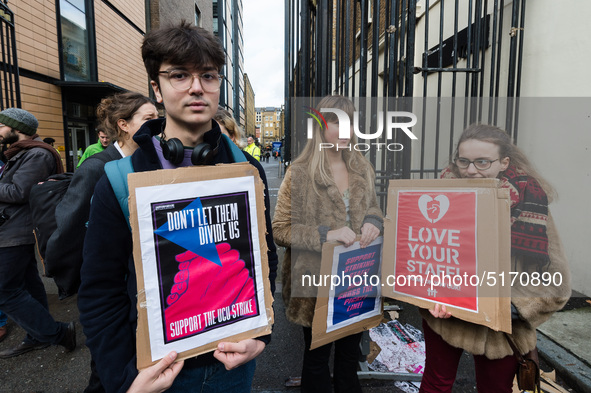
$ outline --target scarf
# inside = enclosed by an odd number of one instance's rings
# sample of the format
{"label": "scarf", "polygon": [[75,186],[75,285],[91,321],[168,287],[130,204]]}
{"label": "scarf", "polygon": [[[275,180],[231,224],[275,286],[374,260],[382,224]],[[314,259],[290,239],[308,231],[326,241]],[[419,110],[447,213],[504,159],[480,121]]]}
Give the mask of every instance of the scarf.
{"label": "scarf", "polygon": [[548,199],[546,193],[536,179],[529,176],[523,171],[510,165],[501,177],[501,187],[510,189],[511,209],[511,233],[512,255],[520,255],[531,261],[535,261],[544,266],[550,262],[548,251],[547,222],[548,218]]}
{"label": "scarf", "polygon": [[51,152],[56,162],[56,175],[64,172],[62,161],[60,156],[56,150],[50,145],[44,142],[35,140],[40,137],[36,133],[31,139],[27,139],[16,142],[10,145],[10,147],[6,150],[5,155],[8,160],[9,160],[18,154],[20,151],[35,148],[42,148],[47,150]]}
{"label": "scarf", "polygon": [[[547,224],[548,214],[548,199],[546,193],[536,179],[527,175],[524,171],[510,165],[500,177],[500,187],[509,189],[511,205],[511,255],[524,257],[526,262],[535,262],[542,267],[546,266],[550,261],[548,250]],[[441,178],[457,178],[450,169],[446,168],[441,174]]]}

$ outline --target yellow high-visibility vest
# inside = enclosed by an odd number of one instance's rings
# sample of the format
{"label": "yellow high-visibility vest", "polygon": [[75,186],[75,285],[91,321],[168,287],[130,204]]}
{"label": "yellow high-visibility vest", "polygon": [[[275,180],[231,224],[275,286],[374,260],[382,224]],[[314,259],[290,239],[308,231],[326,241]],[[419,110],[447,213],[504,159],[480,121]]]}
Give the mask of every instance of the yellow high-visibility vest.
{"label": "yellow high-visibility vest", "polygon": [[259,161],[260,161],[261,156],[261,152],[260,148],[256,146],[257,145],[253,143],[253,144],[247,146],[244,150],[252,156]]}

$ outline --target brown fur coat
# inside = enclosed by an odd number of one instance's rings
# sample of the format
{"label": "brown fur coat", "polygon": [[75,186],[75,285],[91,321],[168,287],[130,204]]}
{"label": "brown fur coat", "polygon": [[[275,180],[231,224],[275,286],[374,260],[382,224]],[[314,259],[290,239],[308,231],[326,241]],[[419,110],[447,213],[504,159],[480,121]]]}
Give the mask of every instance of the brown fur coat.
{"label": "brown fur coat", "polygon": [[[275,240],[278,245],[287,247],[282,267],[283,298],[286,306],[286,315],[288,320],[300,325],[311,327],[316,301],[317,288],[302,285],[302,274],[318,275],[320,270],[321,252],[321,227],[328,227],[332,230],[346,226],[346,208],[340,193],[334,184],[328,185],[323,183],[318,175],[311,179],[304,164],[294,163],[288,170],[279,191],[273,222],[273,231]],[[350,222],[352,230],[359,234],[364,223],[369,222],[382,229],[382,213],[377,202],[374,181],[375,176],[363,176],[349,169],[350,213]],[[352,165],[360,173],[374,174],[369,162],[361,156],[353,160]],[[318,195],[311,185],[312,180],[316,182],[318,190]]]}
{"label": "brown fur coat", "polygon": [[[536,328],[551,317],[553,313],[561,309],[569,299],[571,293],[570,280],[570,273],[564,251],[552,217],[548,215],[547,232],[549,243],[550,264],[547,270],[550,274],[558,273],[562,274],[562,286],[556,286],[530,285],[526,287],[518,286],[517,279],[515,284],[512,288],[512,301],[523,320],[514,320],[512,324],[512,337],[517,346],[524,355],[536,346]],[[461,348],[470,353],[480,355],[484,354],[488,359],[500,359],[513,353],[503,333],[494,331],[484,326],[474,324],[454,318],[446,319],[436,319],[425,309],[419,311],[430,327],[452,346]],[[513,257],[512,262],[512,271],[533,273],[533,270],[527,268],[522,259]]]}

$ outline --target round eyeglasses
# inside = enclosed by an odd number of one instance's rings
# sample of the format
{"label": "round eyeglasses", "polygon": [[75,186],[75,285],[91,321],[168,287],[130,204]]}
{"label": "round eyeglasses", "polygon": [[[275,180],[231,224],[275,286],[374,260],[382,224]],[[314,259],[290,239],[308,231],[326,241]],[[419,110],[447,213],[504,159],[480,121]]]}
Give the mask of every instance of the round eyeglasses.
{"label": "round eyeglasses", "polygon": [[171,85],[174,89],[184,91],[190,89],[194,82],[195,78],[199,79],[202,88],[205,92],[212,93],[217,92],[220,88],[223,76],[215,72],[206,72],[199,74],[193,74],[185,70],[168,70],[164,71],[159,71],[158,74],[166,74]]}
{"label": "round eyeglasses", "polygon": [[492,160],[484,159],[477,159],[473,161],[463,158],[457,157],[454,162],[456,166],[461,169],[466,169],[471,165],[469,164],[474,164],[474,167],[478,170],[486,170],[490,168],[495,161],[499,161],[499,159]]}

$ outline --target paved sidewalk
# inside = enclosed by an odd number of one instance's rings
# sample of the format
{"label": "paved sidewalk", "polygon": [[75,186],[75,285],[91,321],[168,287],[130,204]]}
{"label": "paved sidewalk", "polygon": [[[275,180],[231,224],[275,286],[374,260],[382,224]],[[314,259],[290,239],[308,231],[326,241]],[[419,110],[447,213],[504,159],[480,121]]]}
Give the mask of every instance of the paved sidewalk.
{"label": "paved sidewalk", "polygon": [[562,311],[554,314],[551,319],[542,325],[538,330],[538,347],[540,354],[556,371],[561,378],[578,393],[591,393],[591,306],[588,302],[590,298],[576,292]]}
{"label": "paved sidewalk", "polygon": [[[57,393],[82,392],[86,386],[89,374],[90,354],[84,344],[85,338],[78,320],[78,312],[75,296],[61,301],[57,298],[57,291],[52,279],[44,279],[49,298],[50,310],[55,319],[66,321],[76,321],[78,348],[71,353],[64,353],[61,347],[52,347],[28,353],[12,359],[0,359],[0,393],[20,393],[24,392],[47,393]],[[574,297],[567,307],[568,311],[557,313],[540,330],[538,345],[542,356],[544,370],[555,368],[558,375],[572,387],[571,392],[590,393],[591,359],[590,338],[591,306],[586,303],[584,298]],[[253,392],[299,392],[298,388],[285,387],[285,380],[300,375],[303,347],[302,328],[286,321],[279,293],[275,305],[275,322],[273,340],[257,361],[257,366],[253,387]],[[463,354],[453,393],[476,393],[472,356]],[[401,393],[393,381],[363,380],[363,392],[382,393]],[[278,162],[272,161],[265,166],[269,182],[272,212],[281,180],[278,174]],[[421,319],[416,307],[401,303],[403,310],[399,313],[400,321],[421,328]],[[0,350],[16,345],[22,340],[25,332],[9,320],[10,336],[0,344]]]}

